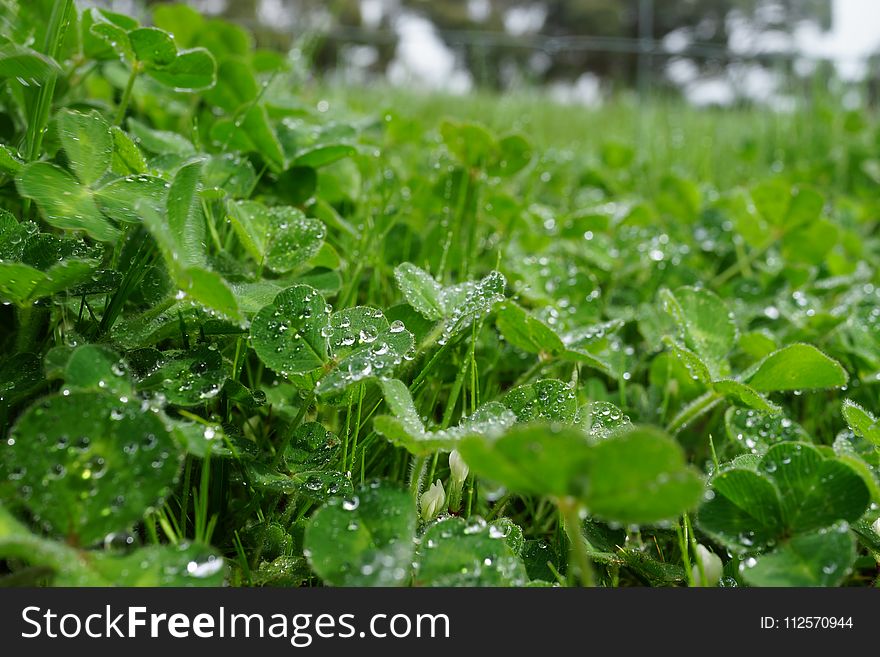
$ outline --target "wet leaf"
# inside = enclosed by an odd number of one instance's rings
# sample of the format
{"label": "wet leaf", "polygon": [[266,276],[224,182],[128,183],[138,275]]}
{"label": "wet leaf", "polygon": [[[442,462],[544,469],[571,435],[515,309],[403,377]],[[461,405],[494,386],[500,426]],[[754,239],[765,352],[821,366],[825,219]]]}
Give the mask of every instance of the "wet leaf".
{"label": "wet leaf", "polygon": [[0,144],[0,171],[9,175],[14,176],[20,171],[24,163],[19,153],[5,144]]}
{"label": "wet leaf", "polygon": [[177,52],[176,57],[168,63],[160,66],[156,64],[146,67],[146,72],[157,81],[177,91],[191,92],[210,88],[215,83],[216,69],[216,63],[210,52],[202,47],[189,50]]}
{"label": "wet leaf", "polygon": [[762,548],[772,547],[785,535],[798,532],[808,532],[826,528],[840,521],[852,522],[858,519],[866,509],[870,500],[869,490],[857,472],[841,460],[826,457],[816,448],[806,443],[794,442],[781,442],[770,447],[754,469],[733,468],[724,470],[711,479],[714,496],[700,508],[698,520],[701,529],[732,549],[742,552],[756,552]]}
{"label": "wet leaf", "polygon": [[524,309],[512,302],[506,302],[499,307],[496,323],[499,330],[506,340],[518,348],[530,353],[541,354],[539,353],[556,354],[565,351],[565,346],[557,334],[547,324],[527,313]]}
{"label": "wet leaf", "polygon": [[504,289],[507,281],[500,272],[493,271],[480,280],[443,287],[426,272],[410,263],[404,263],[395,268],[395,277],[400,288],[408,302],[427,319],[443,319],[443,330],[439,342],[443,344],[472,323],[477,318],[486,314],[498,303],[504,299]]}
{"label": "wet leaf", "polygon": [[113,153],[111,161],[111,170],[120,175],[134,175],[147,173],[148,167],[143,155],[132,137],[117,126],[111,126],[111,132],[113,143]]}
{"label": "wet leaf", "polygon": [[84,231],[96,240],[103,241],[111,241],[119,237],[119,231],[101,214],[88,188],[79,184],[73,176],[57,166],[44,162],[34,162],[25,166],[17,176],[16,183],[20,193],[24,196],[34,199],[44,215],[47,222],[58,228]]}
{"label": "wet leaf", "polygon": [[327,341],[321,330],[327,325],[328,307],[323,297],[310,286],[299,285],[284,290],[276,296],[272,303],[262,308],[253,319],[250,331],[251,342],[260,359],[268,366],[279,373],[302,373],[311,371],[322,366],[328,358]]}
{"label": "wet leaf", "polygon": [[726,304],[716,295],[707,290],[688,287],[682,287],[672,292],[665,290],[661,292],[661,298],[667,311],[673,318],[679,327],[685,346],[696,354],[706,365],[712,377],[717,378],[728,376],[731,370],[726,357],[736,342],[736,329]]}
{"label": "wet leaf", "polygon": [[850,572],[856,555],[854,537],[843,527],[837,527],[795,536],[771,552],[746,561],[742,570],[744,578],[753,586],[774,587],[797,587],[838,586]]}
{"label": "wet leaf", "polygon": [[228,153],[212,155],[205,163],[202,169],[202,184],[207,189],[215,189],[232,198],[245,198],[250,195],[257,182],[257,174],[249,160]]}
{"label": "wet leaf", "polygon": [[660,430],[647,427],[630,427],[616,432],[612,438],[598,442],[594,447],[587,488],[582,498],[591,514],[609,521],[630,524],[644,524],[673,519],[698,505],[704,489],[702,478],[696,471],[686,465],[684,452],[675,441]]}
{"label": "wet leaf", "polygon": [[744,552],[756,550],[774,545],[777,537],[782,532],[783,522],[778,489],[772,481],[755,471],[739,468],[735,468],[717,474],[711,481],[714,496],[701,507],[698,518],[700,528],[715,539],[733,550]]}
{"label": "wet leaf", "polygon": [[395,367],[411,354],[414,348],[414,338],[401,322],[389,323],[383,312],[377,309],[359,306],[334,313],[330,318],[329,322],[322,330],[322,334],[327,339],[331,356],[338,361],[337,366],[325,375],[318,384],[316,391],[321,394],[342,390],[353,384],[368,378],[387,378],[391,376]]}
{"label": "wet leaf", "polygon": [[350,478],[341,472],[323,469],[300,469],[294,472],[286,473],[281,473],[264,464],[254,463],[246,466],[250,484],[254,489],[279,495],[301,495],[315,502],[320,503],[337,496],[346,498],[350,498],[354,492]]}
{"label": "wet leaf", "polygon": [[284,167],[284,154],[275,132],[271,124],[265,107],[261,104],[250,104],[249,108],[242,112],[236,120],[228,119],[220,119],[211,127],[211,138],[218,144],[244,152],[254,152],[259,154],[269,165],[274,171],[281,171]]}
{"label": "wet leaf", "polygon": [[849,376],[840,364],[811,345],[803,344],[792,344],[772,353],[758,364],[755,371],[746,381],[752,388],[761,392],[834,388],[846,385]]}
{"label": "wet leaf", "polygon": [[399,287],[410,305],[427,319],[436,321],[445,315],[446,309],[441,299],[442,287],[430,274],[410,263],[404,263],[395,268],[395,278]]}
{"label": "wet leaf", "polygon": [[29,48],[13,43],[5,43],[0,48],[0,78],[16,78],[37,83],[45,80],[52,75],[60,74],[61,68],[54,60]]}
{"label": "wet leaf", "polygon": [[712,388],[729,399],[738,402],[744,406],[766,413],[778,413],[781,409],[750,386],[732,379],[726,379],[712,382]]}
{"label": "wet leaf", "polygon": [[592,440],[604,440],[612,437],[620,431],[631,426],[631,419],[612,403],[603,401],[594,401],[583,405],[578,410],[575,423],[581,425]]}
{"label": "wet leaf", "polygon": [[230,205],[232,225],[243,245],[258,264],[265,264],[270,269],[277,272],[287,272],[301,268],[309,260],[317,254],[324,242],[326,230],[323,224],[316,219],[306,217],[300,210],[292,207],[269,208],[259,203],[251,201],[242,201]]}
{"label": "wet leaf", "polygon": [[427,430],[415,407],[409,391],[401,381],[393,379],[379,381],[389,408],[394,415],[380,415],[373,419],[374,429],[393,443],[406,449],[413,455],[425,455],[438,451],[449,451],[455,448],[464,437],[480,435],[492,437],[499,435],[515,423],[515,415],[498,402],[489,402],[481,406],[472,414],[462,419],[459,425],[446,429],[431,431]]}
{"label": "wet leaf", "polygon": [[47,397],[30,407],[18,420],[11,430],[11,440],[4,451],[4,473],[17,487],[24,503],[39,522],[56,535],[85,546],[99,542],[109,533],[126,531],[143,517],[146,510],[160,503],[168,493],[178,474],[181,459],[176,444],[162,421],[151,411],[143,410],[139,402],[124,402],[108,394],[89,392],[71,392]]}
{"label": "wet leaf", "polygon": [[771,414],[752,409],[735,408],[731,407],[725,414],[725,425],[728,438],[740,445],[744,449],[755,454],[763,454],[775,443],[786,441],[809,441],[809,437],[801,426],[783,414]]}
{"label": "wet leaf", "polygon": [[284,454],[284,461],[290,471],[294,472],[306,469],[320,468],[328,465],[335,460],[340,451],[341,443],[337,436],[317,422],[307,422],[298,426],[293,432]]}
{"label": "wet leaf", "polygon": [[199,266],[205,263],[206,240],[204,219],[197,203],[197,193],[203,162],[200,158],[183,165],[175,175],[167,194],[166,208],[169,233],[174,245],[175,262],[183,266]]}
{"label": "wet leaf", "polygon": [[536,420],[561,423],[570,423],[574,422],[578,409],[576,396],[572,387],[561,381],[554,379],[539,380],[533,384],[526,384],[513,389],[504,396],[503,402],[516,416],[518,423],[524,423]]}
{"label": "wet leaf", "polygon": [[71,352],[67,360],[64,372],[65,385],[71,390],[84,391],[103,391],[123,397],[132,395],[133,387],[129,374],[128,366],[118,353],[108,347],[101,345],[86,344],[76,348]]}
{"label": "wet leaf", "polygon": [[162,66],[170,64],[177,56],[177,49],[170,34],[161,29],[150,27],[141,27],[128,32],[128,37],[136,59],[147,64]]}
{"label": "wet leaf", "polygon": [[410,577],[414,546],[413,539],[416,527],[416,510],[412,495],[390,483],[374,482],[356,490],[354,495],[348,499],[333,498],[313,515],[306,528],[304,543],[306,555],[313,570],[327,584],[335,586],[398,586],[406,583]]}
{"label": "wet leaf", "polygon": [[161,394],[168,403],[185,407],[198,406],[219,395],[226,376],[219,351],[203,346],[188,352],[176,353],[166,352],[164,361],[152,372],[137,383],[140,390]]}
{"label": "wet leaf", "polygon": [[70,167],[81,182],[86,185],[92,185],[109,169],[113,150],[113,140],[110,129],[110,125],[96,110],[87,114],[71,111],[63,111],[58,116],[58,135],[68,160]]}
{"label": "wet leaf", "polygon": [[163,213],[166,206],[166,200],[168,192],[168,184],[162,178],[140,174],[115,179],[111,181],[94,191],[94,199],[98,207],[104,215],[117,222],[134,223],[140,223],[142,217],[137,211],[138,204],[145,203],[154,209],[158,213]]}
{"label": "wet leaf", "polygon": [[179,420],[169,421],[175,438],[180,445],[187,453],[202,459],[210,457],[229,457],[234,455],[233,450],[227,446],[227,439],[220,425],[212,424],[207,425],[199,422],[187,422]]}
{"label": "wet leaf", "polygon": [[872,414],[856,403],[851,400],[845,400],[842,407],[842,411],[844,418],[852,431],[858,436],[862,437],[876,445],[880,446],[880,424]]}
{"label": "wet leaf", "polygon": [[505,539],[511,528],[498,522],[488,523],[480,517],[472,517],[467,520],[456,517],[445,517],[431,524],[421,538],[415,562],[415,586],[523,586],[528,580],[524,564]]}
{"label": "wet leaf", "polygon": [[804,443],[782,442],[770,448],[760,463],[759,472],[768,475],[776,484],[780,491],[783,521],[788,528],[794,531],[804,532],[829,526],[837,520],[856,521],[866,509],[870,499],[869,491],[857,473],[847,465],[834,458],[825,458],[817,448]]}
{"label": "wet leaf", "polygon": [[184,156],[189,156],[195,154],[195,149],[192,143],[182,135],[175,132],[153,129],[134,118],[128,118],[128,125],[131,132],[140,146],[150,152],[158,154],[172,154]]}

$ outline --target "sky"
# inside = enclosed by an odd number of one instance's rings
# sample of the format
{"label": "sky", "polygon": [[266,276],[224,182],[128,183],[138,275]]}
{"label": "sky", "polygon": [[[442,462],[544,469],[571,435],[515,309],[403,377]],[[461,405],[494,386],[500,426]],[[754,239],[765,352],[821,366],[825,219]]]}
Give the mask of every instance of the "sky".
{"label": "sky", "polygon": [[836,61],[841,74],[845,77],[857,77],[863,72],[862,58],[880,49],[880,0],[833,0],[833,24],[830,32],[821,32],[816,26],[804,25],[795,32],[796,42],[800,50],[810,55],[832,58]]}

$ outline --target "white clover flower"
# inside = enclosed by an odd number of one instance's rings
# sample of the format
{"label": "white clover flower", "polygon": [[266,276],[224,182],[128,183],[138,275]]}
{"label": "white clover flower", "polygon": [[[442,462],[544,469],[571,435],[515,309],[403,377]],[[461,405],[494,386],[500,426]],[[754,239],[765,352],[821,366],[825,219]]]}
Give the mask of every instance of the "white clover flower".
{"label": "white clover flower", "polygon": [[[693,580],[700,586],[713,586],[717,585],[721,578],[723,570],[723,566],[721,558],[709,550],[701,544],[698,544],[696,550],[696,557],[698,562],[693,565],[692,570]],[[705,576],[705,581],[702,580],[700,572],[700,564],[702,564],[702,569]]]}
{"label": "white clover flower", "polygon": [[469,468],[457,450],[453,450],[449,456],[449,465],[453,481],[460,484],[464,482],[469,473]]}
{"label": "white clover flower", "polygon": [[441,481],[439,479],[434,483],[420,496],[420,506],[421,516],[424,521],[428,522],[437,516],[443,510],[446,500],[446,495]]}

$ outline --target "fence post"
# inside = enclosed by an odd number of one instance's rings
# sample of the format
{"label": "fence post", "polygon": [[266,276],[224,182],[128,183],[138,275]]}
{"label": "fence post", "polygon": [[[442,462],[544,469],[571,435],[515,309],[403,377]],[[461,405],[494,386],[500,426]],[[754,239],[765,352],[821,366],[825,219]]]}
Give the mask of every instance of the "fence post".
{"label": "fence post", "polygon": [[654,29],[654,0],[639,0],[638,11],[638,32],[639,46],[637,80],[637,85],[640,102],[646,102],[651,83],[650,76],[651,76],[652,54],[655,46],[653,33]]}

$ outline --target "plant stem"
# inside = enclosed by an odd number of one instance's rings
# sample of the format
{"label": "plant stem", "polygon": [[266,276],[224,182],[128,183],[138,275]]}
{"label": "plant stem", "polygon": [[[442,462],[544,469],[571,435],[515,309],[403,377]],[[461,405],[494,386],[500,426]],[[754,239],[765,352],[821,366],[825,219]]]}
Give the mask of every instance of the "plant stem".
{"label": "plant stem", "polygon": [[126,114],[127,108],[130,102],[136,78],[140,72],[140,64],[136,62],[132,66],[130,74],[114,119],[114,125],[121,126]]}
{"label": "plant stem", "polygon": [[410,387],[413,392],[415,392],[421,384],[430,374],[434,366],[438,363],[440,358],[451,348],[452,342],[451,340],[441,346],[434,354],[419,374],[414,379]]}
{"label": "plant stem", "polygon": [[417,504],[418,504],[422,481],[427,465],[427,456],[417,456],[413,458],[412,469],[410,475],[410,480],[409,489]]}
{"label": "plant stem", "polygon": [[699,586],[707,586],[707,581],[703,562],[697,549],[698,544],[695,536],[694,535],[689,515],[687,513],[683,515],[685,529],[688,540],[688,546],[694,557],[700,578]]}
{"label": "plant stem", "polygon": [[286,434],[284,438],[279,445],[271,466],[276,467],[280,462],[296,428],[298,428],[302,420],[311,406],[315,398],[315,394],[313,391],[303,402],[296,416],[293,421],[287,429]]}
{"label": "plant stem", "polygon": [[741,253],[741,248],[737,250],[737,261],[725,270],[716,276],[711,282],[711,287],[716,287],[726,282],[735,275],[739,273],[746,273],[751,276],[751,266],[753,262],[765,254],[782,236],[775,235],[760,247],[745,254]]}
{"label": "plant stem", "polygon": [[[57,74],[51,74],[39,88],[37,94],[33,113],[28,124],[27,135],[27,161],[33,161],[39,157],[43,137],[49,117],[51,105],[54,94],[57,78]],[[69,20],[69,14],[73,4],[72,0],[60,0],[53,3],[45,36],[42,52],[48,56],[54,59],[57,53]]]}
{"label": "plant stem", "polygon": [[[456,378],[448,395],[446,405],[440,427],[443,430],[448,429],[454,413],[467,371],[467,367],[469,363],[468,359],[463,359]],[[466,407],[462,413],[466,415]],[[462,406],[465,407],[465,402]]]}
{"label": "plant stem", "polygon": [[595,577],[587,546],[580,530],[581,521],[579,513],[580,505],[574,500],[570,498],[563,498],[556,503],[563,518],[563,524],[570,543],[571,554],[580,572],[580,580],[583,587],[595,587]]}
{"label": "plant stem", "polygon": [[720,463],[717,455],[712,434],[710,432],[709,437],[709,445],[713,464],[716,472],[720,469]]}
{"label": "plant stem", "polygon": [[686,406],[674,417],[666,427],[667,432],[674,434],[679,431],[702,415],[706,413],[723,400],[723,396],[716,392],[710,390]]}
{"label": "plant stem", "polygon": [[17,307],[18,321],[19,327],[16,335],[15,344],[15,348],[16,352],[21,353],[34,351],[37,345],[38,337],[41,327],[48,314],[45,308],[37,305],[29,304]]}
{"label": "plant stem", "polygon": [[476,479],[473,474],[470,474],[467,480],[468,482],[468,499],[465,514],[465,518],[470,518],[474,502],[475,494],[476,483]]}
{"label": "plant stem", "polygon": [[512,387],[516,387],[528,383],[548,362],[539,356],[533,365],[520,376],[518,378],[514,383]]}
{"label": "plant stem", "polygon": [[464,482],[460,481],[451,480],[448,493],[447,506],[451,513],[458,513],[461,507]]}
{"label": "plant stem", "polygon": [[685,577],[689,587],[695,586],[691,565],[688,544],[687,531],[682,521],[676,526],[676,530],[680,551],[685,572]]}
{"label": "plant stem", "polygon": [[365,389],[365,384],[360,384],[358,387],[358,399],[356,416],[354,430],[354,434],[352,438],[351,451],[351,464],[349,468],[350,472],[354,470],[359,435],[361,427],[361,418]]}

